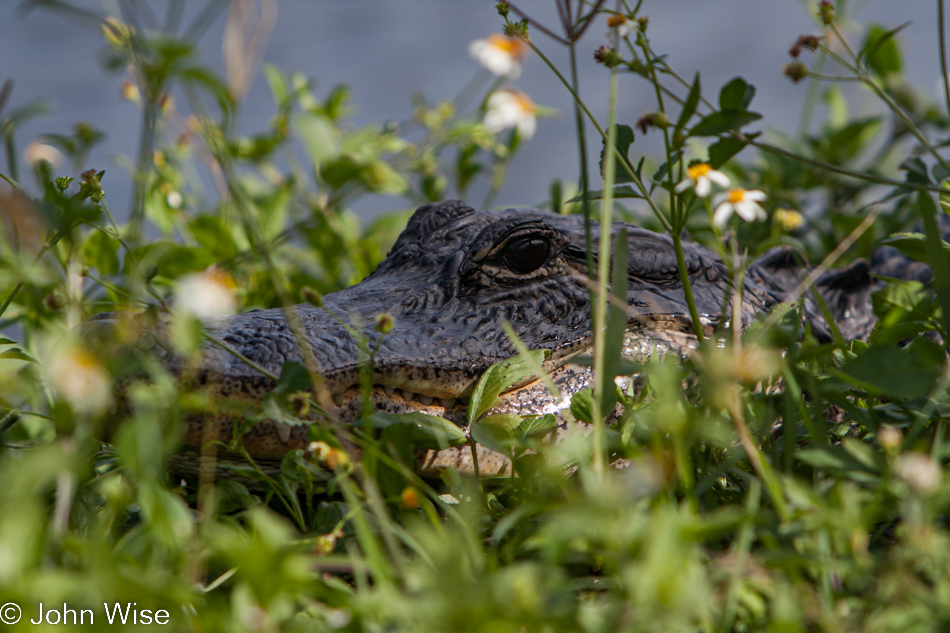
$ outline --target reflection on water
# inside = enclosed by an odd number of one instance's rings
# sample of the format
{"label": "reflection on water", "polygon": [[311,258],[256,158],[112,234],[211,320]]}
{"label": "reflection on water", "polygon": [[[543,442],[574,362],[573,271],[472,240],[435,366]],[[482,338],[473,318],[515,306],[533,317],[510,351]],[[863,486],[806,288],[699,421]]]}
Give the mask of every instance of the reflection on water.
{"label": "reflection on water", "polygon": [[[280,0],[276,26],[263,60],[286,70],[298,70],[316,79],[319,94],[340,82],[352,86],[356,125],[404,119],[410,114],[410,96],[418,90],[432,100],[453,98],[477,70],[467,53],[468,41],[501,28],[492,2],[429,0],[362,0],[327,2]],[[129,177],[116,166],[115,155],[135,155],[139,120],[138,108],[118,97],[123,76],[103,73],[96,59],[103,46],[98,33],[41,10],[22,17],[12,0],[0,1],[0,80],[14,78],[13,106],[43,96],[55,107],[54,114],[24,126],[18,138],[21,148],[41,132],[67,133],[75,121],[85,120],[108,133],[109,140],[92,153],[92,165],[109,171],[104,184],[120,216],[129,196]],[[790,132],[795,131],[806,86],[792,84],[780,74],[790,45],[800,33],[816,32],[811,5],[783,0],[646,0],[644,7],[655,49],[670,54],[670,63],[688,78],[700,70],[707,95],[714,98],[719,85],[740,74],[759,88],[752,108],[764,114],[764,126]],[[559,109],[560,118],[540,120],[538,134],[526,145],[512,169],[498,205],[532,205],[545,200],[551,179],[576,180],[577,164],[571,102],[555,76],[534,56],[516,83],[538,103]],[[934,10],[931,3],[872,0],[864,4],[859,18],[893,26],[912,19],[913,23],[900,34],[909,81],[932,94],[939,78]],[[581,42],[582,84],[590,110],[606,119],[607,72],[593,63],[592,52],[604,42],[605,25],[596,23]],[[245,133],[263,128],[275,110],[264,79],[258,75],[249,88],[239,127]],[[621,80],[620,119],[632,123],[646,110],[655,110],[652,88],[631,75]],[[203,39],[205,62],[221,71],[220,45],[223,20],[219,20]],[[361,201],[358,211],[365,217],[406,204],[398,199],[377,197]],[[565,50],[537,32],[533,38],[562,69],[567,67]],[[557,24],[553,2],[524,2],[545,24]],[[658,136],[655,132],[637,140],[631,152],[658,155]],[[113,5],[107,1],[76,0],[75,4],[97,9]],[[855,108],[874,107],[856,97],[852,101]],[[189,2],[187,10],[196,12],[201,3]],[[597,147],[590,152],[596,165]],[[156,9],[167,3],[151,2]]]}

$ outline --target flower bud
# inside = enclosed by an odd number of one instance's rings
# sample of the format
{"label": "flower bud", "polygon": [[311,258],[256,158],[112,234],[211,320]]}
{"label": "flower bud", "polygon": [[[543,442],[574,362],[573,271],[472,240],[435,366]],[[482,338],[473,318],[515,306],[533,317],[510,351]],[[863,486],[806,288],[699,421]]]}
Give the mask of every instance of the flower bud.
{"label": "flower bud", "polygon": [[903,439],[900,429],[890,426],[882,426],[877,434],[877,438],[878,442],[886,451],[891,452],[897,451],[901,446]]}
{"label": "flower bud", "polygon": [[134,79],[128,77],[121,83],[120,93],[122,98],[133,103],[140,104],[141,102],[141,93]]}
{"label": "flower bud", "polygon": [[795,61],[785,65],[784,70],[784,75],[792,81],[796,83],[804,79],[808,76],[808,69],[804,64],[798,61]]}
{"label": "flower bud", "polygon": [[506,18],[509,14],[510,10],[510,6],[509,2],[505,1],[501,1],[496,4],[496,9],[498,13],[501,17]]}
{"label": "flower bud", "polygon": [[775,220],[782,229],[787,232],[793,231],[801,227],[804,222],[803,216],[797,211],[789,209],[780,208],[775,211],[773,216]]}
{"label": "flower bud", "polygon": [[402,490],[400,497],[400,504],[405,509],[414,509],[418,508],[421,502],[418,491],[412,487],[407,487]]}
{"label": "flower bud", "polygon": [[796,41],[789,50],[789,54],[793,57],[798,57],[801,53],[803,48],[811,51],[815,51],[818,47],[821,39],[819,36],[811,35],[800,35]]}
{"label": "flower bud", "polygon": [[609,68],[613,68],[623,62],[621,55],[615,50],[607,46],[602,46],[594,52],[594,58],[596,62],[604,65]]}
{"label": "flower bud", "polygon": [[394,319],[390,313],[381,313],[376,316],[376,330],[382,334],[386,334],[390,332],[394,325]]}
{"label": "flower bud", "polygon": [[324,304],[322,295],[314,289],[308,286],[304,286],[301,291],[301,295],[304,300],[305,301],[316,307],[323,307]]}
{"label": "flower bud", "polygon": [[836,15],[836,10],[834,4],[829,0],[821,0],[819,7],[819,11],[818,16],[824,25],[830,25],[835,21]]}
{"label": "flower bud", "polygon": [[667,128],[670,124],[668,117],[663,112],[654,112],[652,113],[646,113],[636,122],[635,126],[642,134],[646,134],[649,129],[653,127],[661,129]]}

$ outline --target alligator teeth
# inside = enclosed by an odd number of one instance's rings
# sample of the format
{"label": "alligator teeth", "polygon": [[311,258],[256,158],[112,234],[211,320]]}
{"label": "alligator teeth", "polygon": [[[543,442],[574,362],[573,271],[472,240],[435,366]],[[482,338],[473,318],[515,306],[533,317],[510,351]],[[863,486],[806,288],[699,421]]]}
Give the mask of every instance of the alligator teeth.
{"label": "alligator teeth", "polygon": [[422,395],[418,395],[418,399],[423,405],[428,406],[432,404],[433,400],[433,398],[429,396]]}
{"label": "alligator teeth", "polygon": [[444,408],[449,409],[454,408],[456,403],[456,399],[452,398],[453,399],[445,398],[440,400],[441,404]]}
{"label": "alligator teeth", "polygon": [[388,386],[384,386],[384,390],[387,396],[391,397],[394,393],[395,389],[392,387]]}
{"label": "alligator teeth", "polygon": [[343,402],[343,395],[342,393],[340,394],[335,394],[333,395],[333,399],[336,405],[338,406],[342,406]]}
{"label": "alligator teeth", "polygon": [[291,427],[284,423],[279,422],[275,422],[274,424],[279,440],[285,444],[289,442],[291,431]]}
{"label": "alligator teeth", "polygon": [[403,399],[407,402],[411,402],[416,396],[416,394],[412,392],[406,390],[402,390],[402,395]]}

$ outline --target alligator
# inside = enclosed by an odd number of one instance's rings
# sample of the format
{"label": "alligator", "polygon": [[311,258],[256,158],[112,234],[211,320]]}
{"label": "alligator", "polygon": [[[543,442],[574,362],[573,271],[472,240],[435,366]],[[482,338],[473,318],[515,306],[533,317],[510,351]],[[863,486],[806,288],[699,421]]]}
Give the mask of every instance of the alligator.
{"label": "alligator", "polygon": [[[519,353],[501,327],[507,321],[529,349],[548,351],[542,368],[559,387],[560,399],[551,394],[540,380],[517,386],[504,394],[492,412],[530,415],[561,414],[577,391],[593,387],[592,369],[574,361],[591,351],[590,287],[583,217],[525,208],[477,211],[458,200],[426,205],[416,210],[384,261],[361,283],[323,297],[321,307],[308,303],[287,308],[255,310],[206,323],[209,339],[196,366],[168,354],[162,360],[169,369],[226,401],[256,404],[276,386],[273,379],[252,366],[276,376],[287,361],[299,361],[320,376],[321,406],[338,421],[352,424],[365,410],[359,375],[368,357],[351,330],[355,328],[375,351],[371,391],[372,409],[390,413],[425,412],[466,427],[466,402],[481,375],[493,365]],[[697,343],[681,283],[671,237],[617,222],[611,228],[612,244],[623,227],[627,233],[627,326],[622,354],[638,362],[661,353],[687,354]],[[882,283],[872,274],[928,280],[929,269],[892,250],[878,250],[871,262],[860,260],[822,275],[814,285],[845,339],[867,338],[875,322],[869,294]],[[748,267],[735,321],[743,327],[788,297],[806,272],[791,248],[775,248]],[[684,260],[704,333],[711,336],[722,321],[724,300],[735,291],[729,269],[703,246],[687,240]],[[263,419],[244,434],[242,444],[251,458],[273,464],[289,451],[308,447],[308,428]],[[230,441],[236,425],[232,415],[200,415],[186,421],[182,439],[183,455],[194,455],[210,440]],[[468,445],[430,451],[421,459],[420,472],[433,473],[445,468],[472,471],[471,451]],[[506,458],[479,446],[478,464],[483,475],[507,474],[511,466]],[[811,298],[804,302],[804,317],[818,338],[831,340],[833,331]],[[384,313],[391,317],[392,329],[380,340],[375,318]],[[89,322],[98,330],[114,325],[119,318],[112,312]],[[592,225],[594,244],[599,238],[600,226]]]}

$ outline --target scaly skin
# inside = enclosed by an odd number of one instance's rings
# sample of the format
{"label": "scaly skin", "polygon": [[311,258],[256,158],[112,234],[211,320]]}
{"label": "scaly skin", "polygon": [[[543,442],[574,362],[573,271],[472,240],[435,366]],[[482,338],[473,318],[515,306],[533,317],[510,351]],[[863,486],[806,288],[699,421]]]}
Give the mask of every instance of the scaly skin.
{"label": "scaly skin", "polygon": [[[276,376],[286,361],[300,361],[322,376],[324,390],[314,395],[337,420],[349,424],[358,418],[363,406],[357,379],[367,357],[339,319],[360,331],[372,348],[378,344],[375,316],[390,313],[395,324],[375,353],[372,398],[375,409],[395,413],[420,411],[444,417],[464,427],[466,423],[464,402],[489,366],[518,354],[501,327],[507,320],[529,349],[550,351],[543,368],[559,383],[563,397],[557,402],[537,381],[505,393],[493,413],[543,414],[563,411],[573,394],[592,385],[590,370],[569,360],[591,350],[589,292],[579,279],[587,274],[582,218],[529,209],[476,211],[456,200],[418,208],[389,254],[374,273],[356,285],[325,297],[323,307],[301,304],[291,308],[304,336],[298,342],[284,309],[256,310],[208,324],[208,333]],[[628,328],[623,355],[640,360],[655,352],[687,353],[695,343],[670,238],[628,224]],[[199,365],[187,368],[169,352],[162,353],[165,365],[191,383],[232,404],[246,403],[253,410],[274,382],[218,346],[207,343]],[[817,286],[846,338],[866,338],[874,322],[869,295],[874,283],[869,265],[862,261],[823,276]],[[789,250],[774,249],[749,268],[742,295],[741,320],[744,325],[782,300],[799,282],[803,272]],[[685,257],[698,312],[708,332],[720,321],[724,295],[731,283],[724,265],[700,245],[686,243]],[[306,447],[306,427],[290,427],[264,420],[243,436],[244,447],[256,460],[276,460],[291,450]],[[189,419],[183,434],[184,454],[194,454],[209,440],[229,441],[233,435],[233,411]],[[467,447],[431,453],[422,460],[423,473],[450,467],[471,471],[471,456]],[[874,263],[891,276],[924,278],[930,273],[892,251]],[[503,458],[480,450],[479,468],[488,474],[504,474],[510,466]],[[808,300],[804,313],[819,337],[830,338],[829,330],[815,305]],[[102,314],[86,328],[106,333],[115,317]],[[614,237],[624,224],[612,226]]]}

